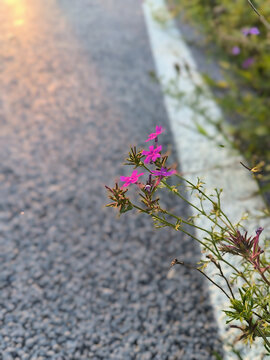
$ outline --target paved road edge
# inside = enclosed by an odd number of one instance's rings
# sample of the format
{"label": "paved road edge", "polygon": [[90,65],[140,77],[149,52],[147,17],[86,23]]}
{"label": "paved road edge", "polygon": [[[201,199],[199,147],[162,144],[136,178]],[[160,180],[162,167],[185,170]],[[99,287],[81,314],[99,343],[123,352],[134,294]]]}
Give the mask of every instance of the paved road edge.
{"label": "paved road edge", "polygon": [[[155,2],[149,0],[143,3],[143,9],[144,15],[156,68],[157,77],[161,80],[164,96],[164,100],[171,128],[174,138],[177,154],[181,169],[187,178],[194,180],[198,176],[203,178],[208,188],[213,189],[217,187],[223,189],[222,203],[225,210],[236,223],[244,213],[249,213],[250,217],[245,224],[246,229],[252,233],[259,226],[263,226],[266,232],[270,230],[266,221],[255,219],[259,212],[264,206],[262,198],[254,195],[258,189],[255,181],[245,169],[240,165],[240,161],[244,161],[240,154],[233,150],[229,146],[221,147],[217,145],[225,145],[226,141],[213,125],[183,101],[193,97],[197,85],[204,88],[206,96],[200,99],[212,118],[219,119],[222,115],[218,106],[211,98],[210,93],[198,70],[194,59],[179,30],[171,19],[169,13],[163,0],[155,0]],[[231,353],[230,347],[226,345],[229,338],[233,339],[233,332],[225,328],[225,322],[221,310],[228,306],[227,298],[214,287],[209,286],[211,301],[217,321],[221,337],[224,342],[224,351],[226,360],[239,358]],[[259,343],[247,350],[238,343],[237,349],[242,350],[245,360],[262,359],[263,346]],[[168,83],[176,87],[182,95],[183,102],[179,103],[176,99],[168,94]],[[198,124],[206,130],[215,140],[210,140],[197,131]],[[180,72],[178,80],[175,64],[179,64]],[[209,226],[206,222],[200,221],[200,226]]]}

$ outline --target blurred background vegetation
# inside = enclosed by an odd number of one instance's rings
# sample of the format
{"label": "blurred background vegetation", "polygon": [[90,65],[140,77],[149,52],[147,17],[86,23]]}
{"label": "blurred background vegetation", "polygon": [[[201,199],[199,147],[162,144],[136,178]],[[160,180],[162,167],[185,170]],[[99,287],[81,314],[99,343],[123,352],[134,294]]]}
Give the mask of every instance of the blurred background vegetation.
{"label": "blurred background vegetation", "polygon": [[[262,172],[256,176],[260,183],[261,190],[265,196],[270,190],[270,52],[270,26],[265,26],[246,0],[166,0],[174,16],[180,16],[181,20],[187,21],[204,34],[205,43],[210,45],[209,50],[216,59],[223,71],[224,81],[216,81],[208,74],[203,77],[213,90],[218,89],[217,100],[221,106],[226,117],[230,119],[230,131],[233,136],[234,144],[246,158],[250,167],[263,164]],[[270,0],[257,0],[253,3],[266,20],[270,21]],[[257,29],[253,33],[246,35],[247,29]]]}

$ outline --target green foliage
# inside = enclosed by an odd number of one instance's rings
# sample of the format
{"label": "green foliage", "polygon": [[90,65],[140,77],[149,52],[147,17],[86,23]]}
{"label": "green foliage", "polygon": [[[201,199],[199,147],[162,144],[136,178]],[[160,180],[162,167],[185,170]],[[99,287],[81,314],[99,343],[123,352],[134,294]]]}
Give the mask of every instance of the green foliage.
{"label": "green foliage", "polygon": [[128,211],[132,210],[133,207],[129,199],[125,195],[128,190],[123,190],[119,187],[117,183],[116,183],[114,188],[110,188],[107,186],[105,186],[108,191],[108,196],[113,202],[109,204],[106,205],[106,207],[110,207],[119,208],[119,213],[122,214]]}
{"label": "green foliage", "polygon": [[240,322],[249,321],[252,316],[252,311],[254,307],[254,303],[251,288],[249,289],[241,288],[243,289],[239,289],[239,292],[241,297],[238,301],[238,299],[231,299],[231,306],[232,310],[230,311],[224,311],[228,317],[227,323],[229,323],[234,320],[240,320]]}
{"label": "green foliage", "polygon": [[[148,165],[145,165],[143,152],[135,147],[130,150],[126,165],[144,170],[148,178],[147,183],[135,182],[139,191],[138,202],[133,202],[126,194],[128,189],[124,190],[116,184],[112,189],[106,186],[109,198],[114,201],[106,206],[118,208],[120,214],[136,208],[140,213],[144,213],[152,218],[155,229],[169,227],[182,232],[202,245],[204,256],[197,265],[189,264],[177,259],[172,260],[171,266],[178,264],[201,273],[225,295],[229,301],[229,307],[224,312],[231,327],[236,328],[242,332],[238,339],[251,344],[258,337],[263,338],[266,351],[270,355],[270,294],[269,290],[270,282],[269,241],[258,239],[263,230],[259,227],[256,231],[256,235],[250,236],[241,229],[241,223],[233,224],[222,208],[221,200],[222,190],[215,188],[212,194],[205,190],[204,182],[199,178],[194,183],[175,173],[179,180],[176,185],[170,185],[167,181],[167,176],[154,175],[156,171],[165,167],[168,156],[160,154],[160,157]],[[193,208],[195,215],[188,218],[180,217],[167,209],[163,208],[155,193],[159,191],[168,191],[176,196],[183,202]],[[213,274],[204,271],[208,267],[218,271],[217,276],[223,280],[218,282]],[[199,226],[196,219],[203,218],[210,224],[208,228]],[[228,254],[241,260],[236,267],[235,262],[223,255]],[[260,165],[249,170],[254,172],[259,171]],[[187,196],[182,184],[185,184],[190,196]],[[200,231],[200,237],[193,232],[194,228]],[[231,275],[226,273],[230,267]]]}
{"label": "green foliage", "polygon": [[[252,165],[263,159],[266,164],[270,164],[270,115],[269,111],[270,95],[270,31],[260,20],[258,16],[252,9],[247,0],[208,0],[167,0],[172,8],[181,8],[181,15],[193,23],[199,31],[204,31],[206,43],[216,44],[215,49],[211,48],[217,58],[224,73],[224,81],[217,82],[208,75],[204,77],[209,86],[219,90],[217,100],[231,120],[230,130],[234,138],[234,144],[242,152]],[[256,7],[264,17],[270,21],[270,4],[268,0],[256,0]],[[246,36],[241,32],[244,28],[257,27],[261,33],[257,36],[253,35]],[[243,66],[245,59],[253,58],[254,63],[247,68]],[[235,45],[240,49],[239,55],[233,55],[232,50]],[[265,169],[263,176],[269,176],[269,170]],[[269,186],[262,189],[269,191]],[[204,132],[200,127],[199,131]]]}

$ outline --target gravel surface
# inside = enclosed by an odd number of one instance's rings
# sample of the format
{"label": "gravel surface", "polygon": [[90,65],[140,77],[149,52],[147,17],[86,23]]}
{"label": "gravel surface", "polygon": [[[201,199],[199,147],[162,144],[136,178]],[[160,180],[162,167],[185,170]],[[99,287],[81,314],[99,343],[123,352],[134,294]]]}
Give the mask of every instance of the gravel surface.
{"label": "gravel surface", "polygon": [[[180,267],[168,273],[170,261],[176,256],[191,262],[198,260],[199,248],[188,238],[168,230],[153,231],[151,220],[139,215],[129,213],[118,219],[114,211],[103,207],[107,202],[104,184],[113,185],[117,176],[128,174],[131,169],[120,165],[130,144],[145,145],[144,140],[158,123],[168,129],[162,137],[163,146],[170,148],[173,144],[159,87],[149,80],[148,72],[154,68],[141,10],[141,4],[132,0],[79,0],[37,0],[7,1],[0,2],[0,214],[0,359],[71,360],[98,359],[133,360],[165,359],[202,360],[216,359],[211,355],[211,349],[221,350],[205,283],[200,275]],[[187,214],[188,209],[168,197],[163,201],[180,214]]]}

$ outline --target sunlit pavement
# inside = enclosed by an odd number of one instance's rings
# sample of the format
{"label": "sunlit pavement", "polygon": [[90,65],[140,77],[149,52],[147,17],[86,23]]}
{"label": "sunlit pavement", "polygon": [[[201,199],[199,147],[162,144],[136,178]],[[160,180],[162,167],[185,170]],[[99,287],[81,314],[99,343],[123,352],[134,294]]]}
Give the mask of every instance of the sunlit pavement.
{"label": "sunlit pavement", "polygon": [[[0,5],[0,256],[0,285],[1,291],[0,314],[0,353],[3,360],[16,359],[124,359],[176,359],[191,360],[211,359],[211,349],[220,350],[206,287],[200,276],[181,268],[168,276],[169,262],[176,256],[195,262],[198,252],[191,240],[169,231],[153,232],[150,220],[138,215],[127,214],[119,220],[112,209],[104,209],[103,205],[107,202],[104,184],[113,185],[118,175],[128,175],[130,170],[121,166],[130,143],[145,146],[144,140],[158,123],[167,129],[161,141],[165,148],[173,143],[162,98],[158,85],[150,81],[148,74],[154,67],[141,11],[141,4],[131,0],[120,1],[106,0],[48,0],[1,0]],[[180,204],[176,205],[169,197],[163,200],[180,213],[189,212]]]}

